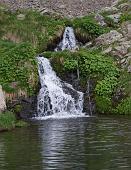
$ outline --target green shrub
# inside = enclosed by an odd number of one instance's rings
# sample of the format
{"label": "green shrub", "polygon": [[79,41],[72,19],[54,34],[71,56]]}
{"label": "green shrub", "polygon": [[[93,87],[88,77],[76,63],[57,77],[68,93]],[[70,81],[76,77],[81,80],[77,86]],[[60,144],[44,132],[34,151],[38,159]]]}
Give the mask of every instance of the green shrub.
{"label": "green shrub", "polygon": [[85,32],[85,34],[88,34],[90,40],[91,39],[97,37],[102,34],[108,31],[108,30],[99,25],[92,16],[86,16],[86,17],[74,19],[73,24],[73,25],[75,29],[79,29],[83,32]]}
{"label": "green shrub", "polygon": [[18,127],[27,127],[29,124],[26,122],[22,120],[20,120],[16,122],[15,126]]}
{"label": "green shrub", "polygon": [[0,115],[0,129],[11,129],[15,127],[15,124],[16,120],[15,115],[11,112],[7,111],[9,112],[5,112],[1,114]]}
{"label": "green shrub", "polygon": [[106,77],[102,80],[97,82],[97,84],[95,90],[96,94],[100,96],[111,96],[114,90],[118,83],[118,81],[116,77]]}
{"label": "green shrub", "polygon": [[131,21],[131,13],[127,13],[129,12],[122,14],[120,18],[120,21],[121,23],[127,21]]}
{"label": "green shrub", "polygon": [[[30,43],[22,43],[14,46],[14,44],[12,44],[12,48],[9,48],[9,44],[11,46],[9,42],[8,42],[3,45],[2,43],[0,44],[5,50],[0,51],[0,83],[5,91],[8,92],[12,92],[16,91],[20,88],[25,90],[30,94],[32,94],[38,79],[37,78],[37,65],[35,56],[36,54],[35,50]],[[35,75],[33,76],[35,84],[34,84],[30,82],[30,78],[31,74]],[[16,82],[17,85],[14,89],[11,85],[12,82]],[[6,45],[7,43],[7,47]]]}
{"label": "green shrub", "polygon": [[119,103],[115,110],[115,113],[123,115],[131,115],[131,97],[129,97],[127,98],[122,100],[120,104]]}
{"label": "green shrub", "polygon": [[96,105],[96,111],[99,113],[111,113],[112,107],[112,103],[111,98],[103,96],[97,96],[95,97]]}

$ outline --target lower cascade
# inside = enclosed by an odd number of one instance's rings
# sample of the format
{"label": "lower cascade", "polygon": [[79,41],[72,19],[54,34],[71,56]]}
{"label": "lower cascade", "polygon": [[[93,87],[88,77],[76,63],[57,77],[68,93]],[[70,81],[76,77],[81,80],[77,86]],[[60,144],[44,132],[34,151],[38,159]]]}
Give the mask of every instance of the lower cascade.
{"label": "lower cascade", "polygon": [[57,118],[64,117],[81,116],[85,114],[82,113],[83,109],[83,93],[75,90],[71,85],[62,81],[56,74],[53,70],[51,66],[50,61],[46,58],[42,57],[38,57],[39,72],[41,87],[38,97],[37,116],[38,118],[47,117],[53,117]]}

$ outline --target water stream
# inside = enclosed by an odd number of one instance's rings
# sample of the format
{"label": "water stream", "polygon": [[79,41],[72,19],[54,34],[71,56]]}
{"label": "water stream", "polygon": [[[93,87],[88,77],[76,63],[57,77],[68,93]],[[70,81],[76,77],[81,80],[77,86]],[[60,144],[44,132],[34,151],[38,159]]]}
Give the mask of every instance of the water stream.
{"label": "water stream", "polygon": [[[66,118],[73,117],[86,116],[84,115],[86,114],[82,113],[83,109],[83,93],[76,90],[71,85],[67,83],[62,81],[56,74],[52,68],[50,62],[47,58],[43,57],[38,57],[38,68],[41,86],[41,88],[38,96],[37,117],[38,119],[57,118]],[[64,32],[62,41],[60,43],[55,50],[56,51],[62,50],[62,51],[66,49],[69,50],[74,50],[76,47],[76,39],[74,33],[73,28],[69,27],[67,27]]]}

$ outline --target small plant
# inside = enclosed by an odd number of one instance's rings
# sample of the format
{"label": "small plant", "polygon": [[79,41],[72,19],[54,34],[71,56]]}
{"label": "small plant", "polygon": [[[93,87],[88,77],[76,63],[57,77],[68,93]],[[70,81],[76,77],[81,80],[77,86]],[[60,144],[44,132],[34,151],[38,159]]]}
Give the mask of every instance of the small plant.
{"label": "small plant", "polygon": [[131,21],[131,13],[125,13],[121,15],[120,19],[120,23],[127,21]]}
{"label": "small plant", "polygon": [[0,115],[0,129],[11,129],[15,127],[15,124],[16,120],[15,115],[11,112],[7,111],[9,112],[5,112],[1,114]]}
{"label": "small plant", "polygon": [[96,105],[96,109],[98,113],[107,113],[105,114],[111,113],[112,107],[112,103],[111,98],[103,96],[97,96],[95,97]]}
{"label": "small plant", "polygon": [[28,123],[22,120],[20,120],[16,122],[15,126],[18,127],[27,127],[28,125]]}
{"label": "small plant", "polygon": [[127,98],[122,100],[120,104],[119,103],[115,110],[115,113],[123,115],[131,115],[131,97],[129,97]]}
{"label": "small plant", "polygon": [[73,21],[73,25],[75,29],[80,29],[80,31],[88,35],[89,39],[95,38],[102,34],[107,32],[108,30],[99,25],[92,16],[89,16],[85,17],[76,19]]}

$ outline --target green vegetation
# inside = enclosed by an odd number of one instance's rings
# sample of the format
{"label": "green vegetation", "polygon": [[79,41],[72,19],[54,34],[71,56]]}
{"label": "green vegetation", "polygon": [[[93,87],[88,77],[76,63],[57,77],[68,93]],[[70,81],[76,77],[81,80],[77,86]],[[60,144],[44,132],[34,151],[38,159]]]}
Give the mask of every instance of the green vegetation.
{"label": "green vegetation", "polygon": [[[43,15],[45,16],[40,15],[40,13],[35,11],[22,11],[14,13],[12,13],[8,11],[2,10],[0,8],[0,26],[1,24],[0,31],[0,35],[2,39],[12,40],[13,41],[17,43],[22,42],[28,42],[32,44],[37,50],[37,52],[39,52],[46,49],[48,44],[53,42],[56,38],[61,36],[63,32],[63,30],[67,21],[66,19],[60,19],[60,17],[56,16],[49,16]],[[25,15],[25,19],[24,17],[23,20],[19,20],[17,16],[21,13],[22,13]]]}
{"label": "green vegetation", "polygon": [[108,112],[106,111],[111,112],[112,103],[112,99],[111,98],[115,91],[118,84],[119,70],[115,64],[115,62],[108,56],[103,55],[97,51],[93,51],[81,50],[77,52],[62,51],[64,52],[46,52],[45,51],[44,56],[51,58],[52,65],[53,65],[55,70],[59,76],[62,76],[68,72],[68,73],[76,71],[79,69],[80,75],[80,81],[87,81],[89,77],[94,80],[95,84],[94,95],[96,102],[97,107],[97,111],[105,113]]}
{"label": "green vegetation", "polygon": [[1,113],[0,116],[0,131],[6,130],[10,130],[15,128],[16,127],[23,127],[28,126],[28,123],[22,120],[17,120],[15,114],[13,112],[7,111],[8,112]]}
{"label": "green vegetation", "polygon": [[[6,93],[16,93],[20,90],[26,91],[28,96],[31,96],[36,93],[38,82],[38,74],[36,56],[37,54],[42,52],[48,50],[50,46],[54,47],[63,35],[64,28],[67,26],[73,26],[76,34],[77,39],[81,42],[85,43],[91,40],[93,41],[94,39],[102,34],[107,32],[111,29],[117,28],[119,24],[126,21],[131,20],[130,13],[126,12],[121,15],[120,22],[116,25],[111,18],[107,17],[111,12],[104,12],[102,13],[108,26],[104,27],[100,26],[96,21],[94,15],[87,16],[70,20],[61,17],[57,15],[41,15],[39,12],[27,10],[25,11],[18,11],[14,13],[9,12],[4,8],[0,8],[0,78],[0,84]],[[121,72],[116,65],[116,62],[109,56],[101,54],[101,49],[97,50],[85,50],[81,49],[76,52],[62,51],[64,52],[43,52],[44,56],[51,59],[51,62],[57,74],[61,77],[69,73],[76,73],[79,69],[80,77],[80,84],[86,87],[86,83],[89,77],[93,80],[94,84],[93,99],[96,101],[97,111],[101,113],[112,113],[112,112],[116,113],[121,112],[121,114],[126,114],[129,112],[130,108],[129,109],[130,102],[127,97],[129,96],[131,86],[129,84],[130,80],[130,76],[125,73]],[[114,101],[117,103],[114,103],[113,98],[117,89],[124,89],[124,100],[120,101]],[[14,109],[15,113],[19,113],[22,107],[18,104]],[[23,126],[23,122],[19,122],[16,126]],[[19,15],[22,14],[22,18],[20,20]]]}
{"label": "green vegetation", "polygon": [[0,115],[0,130],[3,129],[13,129],[15,126],[16,119],[14,114],[11,112],[6,112],[1,114]]}
{"label": "green vegetation", "polygon": [[131,21],[131,13],[125,12],[127,13],[124,13],[121,15],[120,22],[121,23],[125,21]]}
{"label": "green vegetation", "polygon": [[[35,56],[36,54],[35,49],[28,43],[15,44],[15,45],[12,43],[1,41],[0,44],[0,46],[2,50],[0,50],[0,59],[1,57],[0,64],[0,83],[5,91],[8,92],[15,92],[20,89],[27,91],[29,95],[31,95],[35,89],[37,82],[38,84],[37,73],[37,65]],[[13,82],[15,82],[15,86],[12,85]]]}
{"label": "green vegetation", "polygon": [[127,98],[122,100],[120,104],[119,103],[114,112],[117,114],[124,115],[131,115],[131,97],[129,97]]}
{"label": "green vegetation", "polygon": [[94,18],[94,16],[90,15],[92,16],[87,16],[82,18],[78,18],[74,19],[73,24],[74,30],[75,28],[76,35],[78,38],[79,39],[85,39],[85,41],[94,39],[95,38],[99,36],[104,33],[108,32],[110,30],[107,28],[105,28],[99,25]]}

